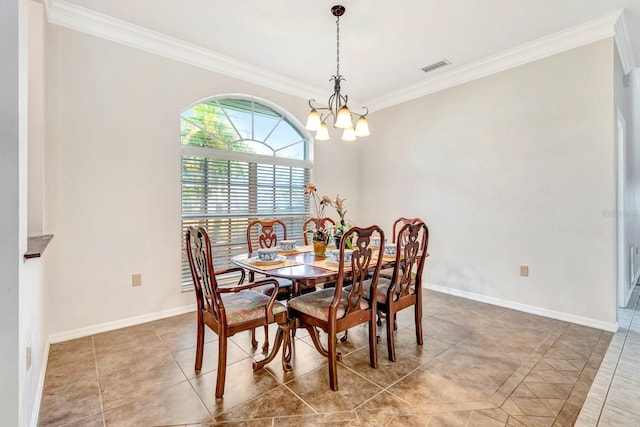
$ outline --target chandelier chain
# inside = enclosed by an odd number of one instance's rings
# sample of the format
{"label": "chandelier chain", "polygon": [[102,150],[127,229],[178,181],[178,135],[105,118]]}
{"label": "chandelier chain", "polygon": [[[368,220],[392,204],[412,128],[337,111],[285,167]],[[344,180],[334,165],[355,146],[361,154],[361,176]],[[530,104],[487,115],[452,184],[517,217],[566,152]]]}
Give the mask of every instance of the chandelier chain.
{"label": "chandelier chain", "polygon": [[340,70],[339,72],[340,64],[339,62],[340,58],[340,45],[339,24],[339,17],[338,15],[336,22],[337,29],[336,34],[337,57],[336,61],[337,65],[337,69],[336,76],[340,76]]}

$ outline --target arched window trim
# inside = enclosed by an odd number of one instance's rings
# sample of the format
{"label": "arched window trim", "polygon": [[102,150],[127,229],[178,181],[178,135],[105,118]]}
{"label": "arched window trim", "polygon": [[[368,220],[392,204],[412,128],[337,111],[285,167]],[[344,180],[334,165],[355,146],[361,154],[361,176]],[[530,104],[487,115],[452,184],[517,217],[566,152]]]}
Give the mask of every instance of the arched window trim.
{"label": "arched window trim", "polygon": [[[276,165],[292,165],[288,162],[280,163],[284,160],[295,160],[275,156],[275,152],[284,149],[285,147],[275,150],[269,145],[264,142],[270,138],[274,131],[280,124],[284,118],[304,136],[305,146],[305,160],[299,160],[298,166],[305,167],[312,167],[314,160],[314,140],[312,134],[304,128],[304,124],[293,115],[278,105],[268,100],[251,95],[233,93],[210,96],[199,100],[182,109],[181,114],[197,105],[208,102],[213,101],[219,104],[219,100],[230,99],[246,100],[252,102],[253,111],[255,111],[255,102],[270,108],[281,115],[281,119],[274,126],[263,141],[243,137],[223,107],[223,112],[233,127],[239,138],[233,142],[242,141],[254,141],[269,147],[274,152],[274,156],[270,156],[248,153],[243,153],[252,156],[259,156],[265,160],[264,158],[270,158],[269,163]],[[208,148],[208,150],[223,151],[227,150],[219,150]],[[193,148],[196,147],[182,146],[183,150],[188,147]]]}

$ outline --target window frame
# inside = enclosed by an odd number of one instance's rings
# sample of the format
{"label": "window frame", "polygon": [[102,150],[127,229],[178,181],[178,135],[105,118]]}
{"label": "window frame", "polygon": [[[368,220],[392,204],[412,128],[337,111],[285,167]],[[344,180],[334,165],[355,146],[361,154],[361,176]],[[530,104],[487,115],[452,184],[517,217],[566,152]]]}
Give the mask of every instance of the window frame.
{"label": "window frame", "polygon": [[[217,161],[242,162],[248,163],[250,168],[254,170],[262,165],[267,166],[300,168],[306,170],[305,174],[312,180],[313,166],[314,141],[312,135],[305,129],[303,124],[293,115],[273,102],[255,96],[235,93],[217,95],[199,100],[182,109],[180,113],[181,128],[180,141],[181,174],[181,228],[182,234],[181,243],[181,282],[182,292],[192,291],[193,285],[190,278],[185,281],[184,268],[185,257],[184,238],[184,227],[185,221],[192,221],[200,216],[192,214],[185,215],[183,208],[183,187],[184,183],[183,164],[185,157],[213,159]],[[186,145],[182,143],[182,126],[183,114],[199,104],[225,99],[233,99],[251,101],[252,105],[251,116],[252,130],[255,122],[254,117],[256,111],[254,105],[259,104],[272,110],[281,116],[278,122],[264,140],[269,138],[275,129],[285,120],[301,135],[304,146],[304,159],[296,159],[285,157],[276,157],[276,151],[270,145],[254,138],[243,138],[230,116],[224,113],[236,132],[240,141],[254,141],[265,144],[274,151],[274,155],[257,154],[238,151],[232,151],[214,148]],[[305,217],[309,215],[310,206],[306,199],[304,213],[296,212],[281,216],[286,217],[291,216],[296,217],[301,215]],[[247,215],[248,220],[259,215],[257,206],[253,212],[250,205]],[[257,200],[257,191],[259,187],[255,186],[255,198],[249,196],[249,200]],[[230,247],[238,245],[230,242]],[[251,136],[256,136],[253,130]],[[248,192],[253,188],[250,185]],[[227,217],[233,218],[234,214]],[[264,215],[265,219],[271,218]],[[288,234],[292,233],[288,229]],[[229,278],[230,282],[234,278]]]}

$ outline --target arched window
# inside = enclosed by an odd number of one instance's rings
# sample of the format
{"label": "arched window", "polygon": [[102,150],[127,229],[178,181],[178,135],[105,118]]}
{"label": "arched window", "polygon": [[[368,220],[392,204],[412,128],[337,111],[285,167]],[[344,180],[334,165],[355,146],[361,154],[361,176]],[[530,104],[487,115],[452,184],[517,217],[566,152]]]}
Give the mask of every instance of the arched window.
{"label": "arched window", "polygon": [[[182,221],[183,237],[188,226],[204,226],[211,236],[216,270],[231,267],[230,258],[246,251],[246,226],[254,219],[280,218],[286,221],[288,236],[302,239],[302,225],[308,209],[308,202],[302,186],[310,180],[312,164],[310,138],[301,124],[290,114],[266,100],[244,95],[220,95],[197,103],[181,113],[182,199]],[[192,282],[183,242],[182,279],[183,285]]]}

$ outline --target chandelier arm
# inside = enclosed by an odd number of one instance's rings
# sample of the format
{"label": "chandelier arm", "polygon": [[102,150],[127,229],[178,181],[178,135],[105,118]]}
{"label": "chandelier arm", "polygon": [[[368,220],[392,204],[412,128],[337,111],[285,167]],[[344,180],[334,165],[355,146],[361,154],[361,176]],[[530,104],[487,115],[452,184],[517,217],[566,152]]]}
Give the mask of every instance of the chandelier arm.
{"label": "chandelier arm", "polygon": [[369,109],[366,107],[362,107],[362,109],[366,110],[364,114],[362,114],[354,113],[356,114],[360,117],[366,117],[369,113]]}

